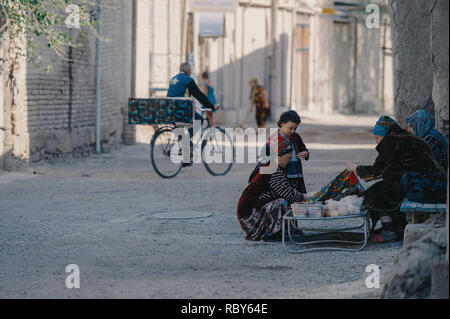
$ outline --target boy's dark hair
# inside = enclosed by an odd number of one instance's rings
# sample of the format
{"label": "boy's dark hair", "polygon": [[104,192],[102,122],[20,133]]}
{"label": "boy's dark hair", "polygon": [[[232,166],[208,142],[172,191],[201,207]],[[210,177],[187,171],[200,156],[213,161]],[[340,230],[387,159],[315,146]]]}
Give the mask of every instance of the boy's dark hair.
{"label": "boy's dark hair", "polygon": [[302,124],[301,123],[301,119],[297,112],[292,110],[285,112],[280,116],[280,120],[278,121],[278,125],[281,129],[282,124],[286,123],[290,121],[295,123],[298,125]]}
{"label": "boy's dark hair", "polygon": [[207,71],[206,71],[202,73],[202,77],[206,79],[209,79],[209,75]]}

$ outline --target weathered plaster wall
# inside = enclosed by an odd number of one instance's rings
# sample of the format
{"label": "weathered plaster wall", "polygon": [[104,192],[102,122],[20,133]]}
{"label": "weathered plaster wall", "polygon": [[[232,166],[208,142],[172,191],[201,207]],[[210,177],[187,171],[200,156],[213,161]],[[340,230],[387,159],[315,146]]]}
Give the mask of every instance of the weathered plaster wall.
{"label": "weathered plaster wall", "polygon": [[392,16],[392,20],[394,47],[393,46],[394,66],[396,115],[402,125],[405,125],[404,119],[413,112],[419,109],[424,109],[432,113],[434,112],[432,95],[433,89],[433,73],[431,49],[430,45],[431,21],[430,6],[432,2],[427,0],[407,0],[409,1],[390,0],[390,5]]}
{"label": "weathered plaster wall", "polygon": [[432,95],[435,106],[436,126],[448,139],[449,135],[449,0],[434,0],[431,7],[431,47],[433,74],[433,91]]}

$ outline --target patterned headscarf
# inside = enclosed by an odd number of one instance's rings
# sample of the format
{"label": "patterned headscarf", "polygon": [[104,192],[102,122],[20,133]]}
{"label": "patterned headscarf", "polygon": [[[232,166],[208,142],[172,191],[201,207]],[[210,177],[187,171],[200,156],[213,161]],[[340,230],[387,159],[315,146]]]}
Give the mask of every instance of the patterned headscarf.
{"label": "patterned headscarf", "polygon": [[381,136],[385,136],[395,127],[399,127],[398,123],[390,117],[385,115],[380,117],[375,126],[373,130],[373,134],[376,135]]}
{"label": "patterned headscarf", "polygon": [[408,117],[406,118],[406,122],[411,126],[416,136],[423,138],[429,134],[430,130],[434,129],[435,127],[435,122],[434,118],[432,118],[428,112],[424,110],[419,110],[412,114]]}
{"label": "patterned headscarf", "polygon": [[419,110],[412,114],[406,118],[406,122],[410,125],[413,130],[415,135],[423,139],[427,136],[431,135],[435,137],[447,150],[448,148],[448,142],[444,136],[440,132],[436,130],[435,125],[435,120],[427,111],[423,110]]}
{"label": "patterned headscarf", "polygon": [[293,152],[292,146],[289,139],[280,135],[277,132],[276,135],[270,138],[268,143],[266,143],[265,148],[265,155],[263,155],[260,161],[260,162],[264,164],[269,162],[270,161],[274,158],[274,150],[277,150],[278,154],[278,156],[282,156],[287,154]]}

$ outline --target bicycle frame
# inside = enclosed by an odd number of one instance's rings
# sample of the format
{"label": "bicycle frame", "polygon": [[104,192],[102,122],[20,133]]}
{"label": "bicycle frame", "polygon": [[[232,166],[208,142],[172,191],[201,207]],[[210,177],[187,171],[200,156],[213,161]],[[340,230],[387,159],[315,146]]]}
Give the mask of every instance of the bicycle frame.
{"label": "bicycle frame", "polygon": [[[215,127],[213,124],[214,124],[213,120],[212,111],[209,109],[201,108],[197,110],[203,113],[198,115],[201,115],[203,120],[207,120],[207,125],[205,128],[201,127],[201,133],[205,131],[210,128]],[[164,124],[155,131],[157,131],[162,130],[168,127],[169,128],[175,129],[180,127],[184,127],[187,125],[177,125],[175,123],[171,124]],[[197,139],[197,143],[201,142],[202,134],[201,134],[198,141]],[[206,117],[204,116],[206,113]]]}
{"label": "bicycle frame", "polygon": [[[203,120],[207,120],[206,125],[201,125],[200,132],[193,132],[191,127],[189,129],[190,133],[189,134],[191,146],[194,145],[201,145],[201,153],[205,146],[212,142],[213,147],[218,146],[221,151],[223,146],[219,146],[220,142],[216,139],[215,130],[219,131],[227,137],[224,138],[231,143],[233,157],[234,155],[234,147],[232,138],[228,135],[226,134],[225,130],[217,126],[210,126],[213,124],[212,117],[212,111],[208,109],[197,109],[199,114]],[[186,131],[186,126],[190,126],[190,124],[176,123],[169,123],[163,124],[155,131],[155,137],[166,131],[172,132],[178,128],[182,128]],[[227,174],[234,163],[231,163],[226,169],[219,172],[214,168],[209,165],[212,163],[205,162],[203,159],[203,152],[201,154],[202,162],[210,174],[214,176],[223,176]],[[152,154],[151,157],[152,164],[158,174],[164,178],[172,178],[176,176],[184,166],[180,166],[178,170],[172,175],[167,175],[159,170],[156,163],[154,162],[155,158]],[[154,151],[154,144],[156,140],[152,137],[151,146],[151,155]],[[194,127],[197,131],[198,129],[194,119]],[[177,144],[181,142],[179,135]],[[211,133],[208,132],[209,129],[212,129]],[[205,117],[205,112],[209,116]],[[187,137],[184,133],[183,137]],[[191,154],[191,161],[192,159],[192,153]],[[198,135],[196,137],[194,133]]]}

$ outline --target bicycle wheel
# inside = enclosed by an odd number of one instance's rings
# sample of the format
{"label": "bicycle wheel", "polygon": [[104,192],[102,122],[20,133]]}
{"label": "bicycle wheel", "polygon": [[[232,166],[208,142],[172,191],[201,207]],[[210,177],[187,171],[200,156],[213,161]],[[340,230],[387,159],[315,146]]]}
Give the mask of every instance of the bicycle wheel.
{"label": "bicycle wheel", "polygon": [[169,127],[165,127],[156,131],[151,141],[151,147],[150,152],[152,165],[157,174],[163,178],[169,179],[174,177],[179,174],[182,168],[182,151],[180,139],[172,133],[174,128]]}
{"label": "bicycle wheel", "polygon": [[224,176],[230,171],[233,165],[235,151],[232,137],[226,133],[224,129],[217,127],[209,128],[205,133],[205,137],[202,143],[202,160],[205,167],[210,174],[214,176]]}

